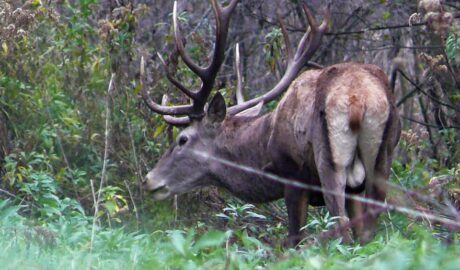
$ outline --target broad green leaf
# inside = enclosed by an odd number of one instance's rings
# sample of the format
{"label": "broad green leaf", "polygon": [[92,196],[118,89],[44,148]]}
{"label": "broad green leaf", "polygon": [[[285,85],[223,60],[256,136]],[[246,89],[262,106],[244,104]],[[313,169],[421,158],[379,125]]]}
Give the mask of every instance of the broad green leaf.
{"label": "broad green leaf", "polygon": [[182,232],[175,230],[177,231],[171,231],[169,236],[171,240],[171,242],[173,246],[180,254],[184,255],[186,254],[185,251],[184,247],[185,239]]}
{"label": "broad green leaf", "polygon": [[2,43],[3,55],[6,56],[7,56],[9,51],[9,50],[8,46],[6,42],[4,42]]}
{"label": "broad green leaf", "polygon": [[196,242],[195,247],[195,248],[199,250],[210,247],[215,247],[219,246],[223,244],[227,238],[227,236],[225,232],[217,231],[211,231],[209,232],[208,232],[204,235]]}

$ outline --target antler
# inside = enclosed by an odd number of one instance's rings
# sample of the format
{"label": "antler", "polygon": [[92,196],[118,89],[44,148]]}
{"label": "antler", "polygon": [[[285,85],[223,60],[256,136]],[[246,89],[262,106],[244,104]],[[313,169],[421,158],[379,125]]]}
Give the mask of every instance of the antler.
{"label": "antler", "polygon": [[[202,81],[202,85],[198,91],[194,91],[190,90],[182,84],[170,73],[165,62],[160,55],[158,55],[165,69],[168,80],[182,92],[192,99],[193,103],[189,105],[167,106],[167,96],[163,97],[162,105],[157,104],[151,99],[145,86],[144,66],[143,57],[141,60],[141,67],[140,78],[142,90],[142,97],[149,108],[153,111],[160,114],[165,115],[165,121],[174,125],[185,125],[189,123],[191,119],[201,119],[204,115],[204,107],[213,87],[218,72],[225,58],[225,45],[228,34],[228,28],[231,15],[239,0],[233,0],[224,8],[220,6],[216,0],[211,0],[212,7],[216,18],[216,33],[214,49],[212,59],[210,63],[207,67],[202,67],[195,63],[186,52],[179,26],[177,14],[177,1],[174,2],[173,17],[173,24],[175,36],[176,49],[183,61]],[[187,117],[173,117],[182,115]]]}
{"label": "antler", "polygon": [[237,78],[237,83],[236,96],[237,104],[239,104],[244,103],[243,86],[243,82],[241,66],[240,55],[239,43],[237,43],[235,47],[235,66]]}
{"label": "antler", "polygon": [[262,102],[265,104],[275,99],[285,91],[286,91],[290,84],[295,78],[300,70],[304,67],[317,49],[320,46],[323,34],[327,31],[330,15],[329,6],[327,7],[322,24],[318,26],[316,19],[306,5],[303,6],[310,28],[306,33],[305,33],[300,42],[295,53],[293,55],[290,45],[291,44],[283,21],[280,19],[280,23],[285,42],[288,58],[287,68],[282,78],[273,88],[263,95],[231,107],[227,109],[227,114],[234,115],[240,112],[256,105]]}

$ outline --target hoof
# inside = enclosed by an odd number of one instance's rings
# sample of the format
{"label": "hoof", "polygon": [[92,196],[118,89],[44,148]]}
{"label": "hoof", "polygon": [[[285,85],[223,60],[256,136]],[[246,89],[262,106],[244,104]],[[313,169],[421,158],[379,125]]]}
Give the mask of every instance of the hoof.
{"label": "hoof", "polygon": [[350,230],[346,230],[348,231],[342,232],[342,243],[347,244],[351,244],[355,241],[353,241],[352,232]]}
{"label": "hoof", "polygon": [[370,230],[365,230],[367,231],[364,231],[359,240],[361,245],[364,245],[372,241],[375,235],[375,232]]}
{"label": "hoof", "polygon": [[296,248],[301,241],[303,239],[301,235],[290,235],[292,236],[288,236],[286,240],[283,243],[283,247],[286,248]]}

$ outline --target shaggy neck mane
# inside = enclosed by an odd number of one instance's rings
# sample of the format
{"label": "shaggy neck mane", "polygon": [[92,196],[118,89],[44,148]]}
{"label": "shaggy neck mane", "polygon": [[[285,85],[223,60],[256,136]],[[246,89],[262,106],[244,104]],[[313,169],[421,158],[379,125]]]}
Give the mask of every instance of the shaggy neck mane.
{"label": "shaggy neck mane", "polygon": [[272,115],[270,113],[262,116],[254,117],[232,117],[226,120],[223,124],[223,129],[218,139],[219,143],[219,150],[232,160],[237,160],[250,163],[246,165],[255,165],[254,162],[265,160],[268,156],[266,152],[271,129],[271,121]]}

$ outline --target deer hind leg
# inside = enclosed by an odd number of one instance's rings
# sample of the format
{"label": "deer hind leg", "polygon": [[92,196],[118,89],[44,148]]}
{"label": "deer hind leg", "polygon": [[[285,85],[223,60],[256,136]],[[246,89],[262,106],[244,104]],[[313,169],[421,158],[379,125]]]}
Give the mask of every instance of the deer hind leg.
{"label": "deer hind leg", "polygon": [[[333,169],[328,166],[326,167],[319,167],[319,171],[318,171],[323,191],[323,195],[326,206],[329,212],[332,217],[339,217],[337,226],[340,228],[345,228],[345,227],[349,221],[346,210],[345,205],[345,194],[346,180],[347,174],[345,168],[337,168]],[[332,237],[337,237],[342,236],[344,242],[348,243],[352,242],[351,233],[348,229],[344,229],[337,232],[341,235],[332,235]]]}
{"label": "deer hind leg", "polygon": [[[348,216],[349,217],[352,224],[353,235],[358,238],[360,238],[363,234],[365,226],[364,221],[364,207],[363,202],[352,198],[346,198],[346,208]],[[364,192],[347,191],[349,195],[350,194],[351,194],[355,196],[364,197]]]}
{"label": "deer hind leg", "polygon": [[366,178],[365,185],[365,193],[367,199],[374,200],[377,204],[366,204],[364,212],[365,219],[364,221],[366,225],[365,228],[360,236],[360,241],[363,243],[367,243],[373,238],[379,214],[383,209],[378,203],[384,202],[386,195],[384,184],[388,180],[390,171],[392,150],[388,146],[389,140],[392,140],[385,135],[385,130],[390,125],[381,120],[379,121],[370,117],[364,121],[364,127],[360,137],[359,146],[359,150],[363,158]]}
{"label": "deer hind leg", "polygon": [[[353,163],[349,166],[347,178],[347,184],[346,193],[349,195],[364,197],[365,175],[365,170],[363,162],[361,160],[361,154],[358,155],[358,150],[356,152]],[[359,238],[363,234],[364,228],[364,222],[363,218],[364,212],[364,206],[361,200],[350,197],[346,198],[346,199],[346,208],[348,216],[352,224],[353,235]]]}
{"label": "deer hind leg", "polygon": [[328,141],[324,141],[316,144],[315,159],[321,184],[323,191],[325,203],[331,215],[339,218],[338,226],[345,229],[340,231],[343,241],[348,243],[352,241],[350,229],[346,229],[349,220],[345,205],[345,187],[346,189],[350,169],[353,163],[357,141],[357,137],[346,130],[342,132],[336,130],[332,133],[329,131]]}
{"label": "deer hind leg", "polygon": [[287,209],[288,215],[288,238],[284,245],[287,247],[294,247],[303,239],[300,229],[305,225],[307,216],[308,204],[308,194],[306,190],[287,185],[284,190],[285,196],[285,201]]}
{"label": "deer hind leg", "polygon": [[316,148],[315,155],[318,172],[324,192],[325,203],[331,215],[340,217],[339,222],[339,227],[344,228],[341,232],[344,242],[351,242],[351,232],[348,228],[349,217],[346,208],[350,209],[350,215],[360,210],[359,205],[351,201],[347,203],[350,207],[346,207],[345,191],[346,187],[351,188],[359,187],[364,181],[365,175],[365,171],[363,163],[357,152],[359,135],[352,131],[349,125],[348,114],[337,110],[331,110],[327,116],[327,121],[322,120],[328,123],[322,127],[323,136],[319,136],[320,140]]}
{"label": "deer hind leg", "polygon": [[[388,154],[386,150],[381,149],[379,152],[377,159],[376,157],[375,167],[370,167],[368,173],[366,169],[366,186],[365,188],[366,198],[374,201],[377,203],[381,203],[385,201],[386,193],[384,183],[388,180],[389,176],[389,167],[392,164],[388,164]],[[376,230],[378,215],[384,210],[381,205],[375,204],[366,204],[364,212],[365,214],[365,219],[364,221],[366,225],[360,237],[360,240],[362,244],[369,242],[374,236]]]}

